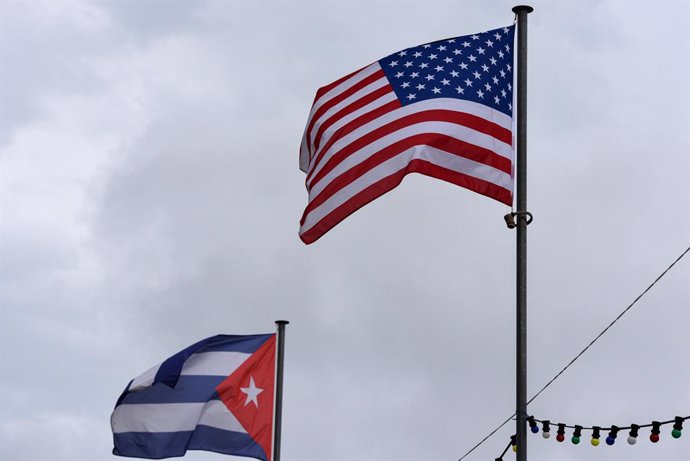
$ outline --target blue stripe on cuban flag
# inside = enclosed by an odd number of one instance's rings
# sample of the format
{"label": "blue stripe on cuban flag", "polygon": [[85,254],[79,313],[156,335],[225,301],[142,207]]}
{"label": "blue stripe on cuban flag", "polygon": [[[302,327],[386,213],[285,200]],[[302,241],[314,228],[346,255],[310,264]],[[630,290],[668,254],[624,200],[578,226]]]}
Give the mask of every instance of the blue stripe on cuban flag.
{"label": "blue stripe on cuban flag", "polygon": [[183,456],[187,450],[204,450],[233,455],[267,459],[266,453],[247,433],[234,416],[218,398],[216,387],[260,347],[272,334],[260,335],[218,335],[201,341],[183,350],[132,380],[118,400],[111,419],[114,442],[113,455],[154,459]]}

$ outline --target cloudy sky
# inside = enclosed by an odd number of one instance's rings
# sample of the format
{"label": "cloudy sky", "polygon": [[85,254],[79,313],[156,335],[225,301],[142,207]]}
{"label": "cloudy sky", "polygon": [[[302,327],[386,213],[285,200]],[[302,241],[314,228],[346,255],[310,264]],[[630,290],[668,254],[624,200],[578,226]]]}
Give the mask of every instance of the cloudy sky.
{"label": "cloudy sky", "polygon": [[[390,53],[429,41],[512,24],[514,1],[164,1],[0,0],[0,458],[7,460],[111,460],[110,412],[129,379],[197,340],[212,335],[272,332],[275,319],[288,319],[282,452],[284,461],[348,460],[455,461],[514,411],[514,233],[504,226],[505,206],[452,185],[417,175],[408,176],[400,187],[354,214],[313,245],[304,246],[296,234],[306,200],[303,175],[298,169],[298,147],[315,89]],[[529,28],[529,209],[535,216],[528,233],[528,389],[531,397],[690,245],[690,6],[687,1],[577,1],[534,1]],[[588,426],[627,425],[690,415],[690,255],[684,259],[528,409],[538,418]],[[660,444],[650,444],[646,430],[637,445],[577,446],[528,434],[530,460],[690,460],[690,433],[675,441],[667,425]],[[511,422],[474,452],[470,460],[494,460],[515,430]],[[229,459],[213,453],[189,452],[188,460]]]}

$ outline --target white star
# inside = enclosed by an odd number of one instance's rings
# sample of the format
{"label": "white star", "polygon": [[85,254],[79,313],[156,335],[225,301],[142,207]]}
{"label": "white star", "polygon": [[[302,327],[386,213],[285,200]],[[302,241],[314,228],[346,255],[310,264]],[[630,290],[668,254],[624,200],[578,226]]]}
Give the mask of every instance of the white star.
{"label": "white star", "polygon": [[489,83],[485,83],[485,87],[487,91],[491,91],[491,85]]}
{"label": "white star", "polygon": [[423,84],[418,84],[416,88],[419,90],[425,89],[425,85]]}
{"label": "white star", "polygon": [[473,35],[470,37],[474,40],[475,40],[479,39],[479,36],[477,35]]}
{"label": "white star", "polygon": [[506,74],[503,70],[500,70],[500,74],[502,78],[505,78]]}
{"label": "white star", "polygon": [[470,45],[470,43],[466,41],[462,43],[463,47],[469,47]]}
{"label": "white star", "polygon": [[417,72],[412,72],[410,76],[411,78],[415,78],[419,76],[419,73]]}
{"label": "white star", "polygon": [[414,94],[410,93],[412,94],[408,94],[407,98],[409,99],[407,100],[411,100],[416,98],[416,94]]}
{"label": "white star", "polygon": [[444,62],[447,63],[447,64],[452,62],[452,58],[450,57],[446,57],[445,59],[444,57]]}
{"label": "white star", "polygon": [[480,90],[478,90],[477,93],[478,97],[483,99],[484,93]]}
{"label": "white star", "polygon": [[511,65],[509,64],[507,64],[506,67],[509,72],[511,69]]}
{"label": "white star", "polygon": [[432,91],[434,94],[438,94],[442,91],[439,88],[435,87],[432,90]]}
{"label": "white star", "polygon": [[499,51],[498,54],[499,57],[502,58],[504,57],[504,53],[501,51]]}
{"label": "white star", "polygon": [[494,83],[494,84],[498,84],[499,82],[498,78],[495,76],[493,76],[492,79]]}
{"label": "white star", "polygon": [[433,75],[429,74],[425,77],[427,81],[434,80],[435,77]]}
{"label": "white star", "polygon": [[496,104],[499,104],[500,100],[501,99],[497,96],[495,96],[494,99]]}
{"label": "white star", "polygon": [[464,89],[460,86],[456,87],[456,89],[459,94],[463,94],[464,93]]}
{"label": "white star", "polygon": [[407,88],[411,85],[410,84],[409,82],[404,82],[403,84],[402,82],[401,88]]}
{"label": "white star", "polygon": [[407,55],[407,51],[404,50],[400,52],[399,51],[398,56],[402,57]]}
{"label": "white star", "polygon": [[486,42],[484,42],[488,45],[486,46],[493,47],[494,42],[490,40],[486,40]]}
{"label": "white star", "polygon": [[404,67],[408,68],[413,65],[413,63],[409,61],[407,61],[406,63],[405,61]]}
{"label": "white star", "polygon": [[446,46],[442,45],[441,44],[438,48],[439,51],[444,51],[446,50]]}
{"label": "white star", "polygon": [[437,57],[437,55],[432,53],[427,57],[431,60],[436,59]]}
{"label": "white star", "polygon": [[427,44],[423,45],[423,48],[430,48],[431,46],[430,44]]}
{"label": "white star", "polygon": [[457,77],[459,76],[459,72],[455,71],[451,71],[450,74],[453,77]]}
{"label": "white star", "polygon": [[494,33],[494,37],[498,40],[502,39],[501,38],[501,35],[497,32],[495,35]]}
{"label": "white star", "polygon": [[505,90],[501,90],[502,97],[505,98],[507,94]]}
{"label": "white star", "polygon": [[438,64],[435,68],[436,71],[439,72],[444,70],[444,67],[439,65]]}
{"label": "white star", "polygon": [[480,75],[476,70],[472,75],[476,78],[474,79],[479,79],[481,77],[481,73]]}
{"label": "white star", "polygon": [[426,63],[421,63],[419,67],[423,69],[424,68],[428,67],[428,64]]}
{"label": "white star", "polygon": [[247,395],[246,401],[245,402],[245,406],[252,402],[253,402],[258,409],[258,401],[257,396],[264,390],[256,387],[253,377],[250,377],[250,383],[248,388],[241,388],[241,391]]}
{"label": "white star", "polygon": [[449,85],[450,83],[450,81],[444,78],[442,81],[441,81],[443,85]]}
{"label": "white star", "polygon": [[389,64],[389,66],[393,67],[398,65],[398,61],[391,61]]}
{"label": "white star", "polygon": [[412,55],[416,58],[420,57],[422,54],[422,53],[418,51],[416,52]]}
{"label": "white star", "polygon": [[462,50],[456,49],[454,49],[453,52],[456,55],[462,54]]}
{"label": "white star", "polygon": [[492,65],[496,65],[497,64],[497,60],[493,57],[492,58],[491,56],[490,61]]}
{"label": "white star", "polygon": [[480,48],[477,48],[477,52],[480,54],[484,54],[485,53],[485,49],[481,48],[483,47],[478,47]]}
{"label": "white star", "polygon": [[484,72],[488,72],[489,68],[490,67],[486,66],[486,64],[482,64],[481,68],[482,68]]}
{"label": "white star", "polygon": [[473,86],[472,85],[472,82],[469,78],[465,80],[466,85],[469,87]]}
{"label": "white star", "polygon": [[460,65],[461,69],[465,70],[469,67],[468,66],[467,64],[463,62],[464,63],[460,63]]}
{"label": "white star", "polygon": [[475,62],[477,58],[473,55],[471,55],[467,58],[469,58],[471,62]]}
{"label": "white star", "polygon": [[403,72],[399,72],[397,73],[396,73],[395,77],[398,78],[404,76],[404,73]]}

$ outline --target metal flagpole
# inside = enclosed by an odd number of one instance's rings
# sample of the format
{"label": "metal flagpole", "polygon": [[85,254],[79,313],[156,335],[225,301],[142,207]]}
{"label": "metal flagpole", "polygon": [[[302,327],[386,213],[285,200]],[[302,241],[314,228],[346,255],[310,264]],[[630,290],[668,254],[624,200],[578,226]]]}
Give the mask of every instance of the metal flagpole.
{"label": "metal flagpole", "polygon": [[527,15],[534,10],[531,6],[519,5],[511,10],[517,14],[517,165],[517,195],[516,200],[517,210],[514,214],[517,219],[516,296],[516,427],[517,461],[527,461],[527,388],[526,384],[527,378],[526,368],[527,364],[526,338],[527,334],[526,313],[526,255],[526,238],[527,226],[531,220],[531,214],[527,213],[526,194],[526,182],[527,178],[526,159],[527,122],[526,117],[527,109],[526,105],[527,97]]}
{"label": "metal flagpole", "polygon": [[286,320],[276,320],[277,332],[277,354],[276,375],[275,408],[273,457],[273,461],[280,461],[281,430],[282,408],[283,380],[284,357],[285,335],[285,326],[290,322]]}

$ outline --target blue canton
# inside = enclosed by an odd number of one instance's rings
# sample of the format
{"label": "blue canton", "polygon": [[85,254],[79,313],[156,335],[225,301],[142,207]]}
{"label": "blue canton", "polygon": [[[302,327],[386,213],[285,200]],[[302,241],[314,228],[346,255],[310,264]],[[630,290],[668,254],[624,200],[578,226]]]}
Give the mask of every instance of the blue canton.
{"label": "blue canton", "polygon": [[378,61],[402,105],[406,105],[434,98],[457,98],[479,103],[506,114],[512,117],[513,48],[515,25],[481,33],[438,41],[403,50],[388,56]]}

